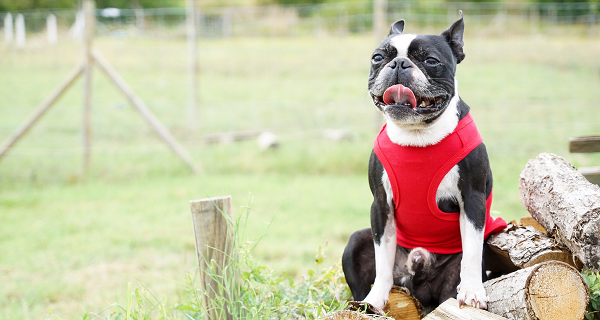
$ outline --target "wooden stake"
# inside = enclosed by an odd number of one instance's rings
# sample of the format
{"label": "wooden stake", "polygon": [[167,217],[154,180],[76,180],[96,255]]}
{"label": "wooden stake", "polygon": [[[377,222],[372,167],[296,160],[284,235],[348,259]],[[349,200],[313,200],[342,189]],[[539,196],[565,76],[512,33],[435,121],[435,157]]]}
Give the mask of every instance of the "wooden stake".
{"label": "wooden stake", "polygon": [[232,213],[231,196],[212,198],[190,201],[196,248],[200,271],[200,283],[201,289],[205,294],[202,302],[209,319],[233,319],[230,313],[221,314],[226,310],[226,306],[218,305],[215,297],[219,292],[222,297],[225,282],[232,280],[226,278],[236,275],[223,274],[224,268],[229,265],[233,250],[234,243],[232,225],[233,217]]}
{"label": "wooden stake", "polygon": [[147,121],[151,126],[167,144],[172,150],[178,156],[186,163],[193,173],[198,173],[199,170],[191,157],[187,152],[172,135],[169,131],[134,92],[109,63],[96,49],[92,49],[91,54],[98,65],[121,91],[136,109]]}
{"label": "wooden stake", "polygon": [[17,142],[31,127],[54,103],[72,84],[82,72],[83,66],[80,64],[73,68],[68,75],[50,95],[34,110],[24,123],[15,130],[10,137],[6,139],[0,147],[0,159],[7,153],[11,146]]}
{"label": "wooden stake", "polygon": [[83,95],[84,97],[82,126],[83,136],[83,147],[84,151],[83,168],[85,172],[89,166],[91,151],[91,83],[93,60],[91,54],[92,43],[94,35],[95,17],[95,1],[86,0],[83,4],[84,16],[85,14],[84,45],[83,57],[84,65],[84,90]]}

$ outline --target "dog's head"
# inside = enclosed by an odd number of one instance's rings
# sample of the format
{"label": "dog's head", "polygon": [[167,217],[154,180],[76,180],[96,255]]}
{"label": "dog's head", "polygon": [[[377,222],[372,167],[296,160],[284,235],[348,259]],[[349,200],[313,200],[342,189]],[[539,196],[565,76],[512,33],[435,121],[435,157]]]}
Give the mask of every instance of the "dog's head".
{"label": "dog's head", "polygon": [[458,100],[455,83],[455,77],[456,65],[464,59],[463,44],[464,21],[460,11],[461,17],[446,30],[439,35],[429,35],[403,34],[404,20],[400,20],[392,24],[390,33],[374,52],[372,56],[369,80],[369,92],[376,107],[382,112],[386,119],[390,120],[399,125],[420,123],[427,124],[434,122],[448,107],[454,97]]}

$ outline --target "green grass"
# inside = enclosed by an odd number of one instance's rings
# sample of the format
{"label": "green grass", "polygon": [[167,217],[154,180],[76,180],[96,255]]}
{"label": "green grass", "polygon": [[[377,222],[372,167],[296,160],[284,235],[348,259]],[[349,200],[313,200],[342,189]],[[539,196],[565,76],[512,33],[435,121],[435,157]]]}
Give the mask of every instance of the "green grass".
{"label": "green grass", "polygon": [[[96,312],[122,298],[128,282],[140,281],[172,307],[183,299],[186,272],[193,272],[196,262],[188,200],[231,194],[236,209],[242,206],[250,191],[254,199],[247,230],[251,239],[267,234],[253,253],[259,262],[297,277],[314,267],[318,247],[327,243],[328,253],[323,265],[336,264],[351,232],[369,226],[370,194],[366,178],[367,162],[375,132],[375,113],[366,93],[366,78],[373,41],[366,36],[332,38],[200,40],[200,131],[187,128],[186,49],[183,39],[162,40],[140,39],[98,39],[97,47],[185,146],[204,170],[196,177],[171,153],[100,72],[94,68],[92,166],[86,174],[82,173],[80,132],[82,89],[79,81],[0,163],[0,319],[39,319],[50,311],[63,319],[81,318],[85,311]],[[527,160],[542,152],[553,152],[578,165],[600,165],[600,156],[568,154],[567,141],[570,136],[599,134],[600,45],[595,38],[517,36],[508,38],[466,38],[466,60],[458,66],[459,93],[470,106],[488,148],[495,180],[493,209],[508,221],[526,215],[518,196],[518,177]],[[51,48],[33,40],[25,50],[0,46],[0,139],[7,136],[56,85],[79,59],[79,45],[70,43]],[[203,134],[227,131],[269,129],[281,137],[280,149],[260,152],[253,141],[224,145],[203,145]],[[325,128],[344,128],[354,135],[354,141],[338,143],[320,138]]]}

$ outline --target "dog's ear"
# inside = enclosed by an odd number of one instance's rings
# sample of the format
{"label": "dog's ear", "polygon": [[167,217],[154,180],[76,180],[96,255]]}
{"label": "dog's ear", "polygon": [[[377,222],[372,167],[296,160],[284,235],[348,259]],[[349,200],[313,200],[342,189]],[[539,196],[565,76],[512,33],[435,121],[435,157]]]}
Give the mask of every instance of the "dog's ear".
{"label": "dog's ear", "polygon": [[404,20],[399,20],[395,22],[391,25],[390,33],[389,31],[388,37],[392,35],[402,34],[404,28],[405,22]]}
{"label": "dog's ear", "polygon": [[464,41],[463,43],[464,25],[463,14],[461,9],[460,14],[460,18],[451,25],[448,29],[441,33],[444,38],[449,44],[452,51],[457,60],[457,63],[459,63],[466,57],[463,51]]}

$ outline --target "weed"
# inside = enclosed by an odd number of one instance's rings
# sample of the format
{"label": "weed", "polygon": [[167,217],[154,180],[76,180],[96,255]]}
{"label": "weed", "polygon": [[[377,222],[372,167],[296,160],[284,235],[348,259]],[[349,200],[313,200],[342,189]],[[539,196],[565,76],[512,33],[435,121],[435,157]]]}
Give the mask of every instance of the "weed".
{"label": "weed", "polygon": [[596,272],[589,270],[585,270],[581,273],[583,277],[587,283],[590,291],[590,301],[587,308],[587,313],[585,316],[585,320],[600,320],[600,272]]}
{"label": "weed", "polygon": [[[239,246],[244,235],[244,229],[251,207],[252,198],[248,197],[248,205],[242,206],[242,213],[233,220],[224,214],[230,226],[233,230],[232,252],[222,267],[212,263],[206,263],[206,270],[187,274],[183,286],[184,293],[176,306],[169,306],[157,295],[140,283],[140,287],[132,290],[130,282],[127,287],[125,305],[115,303],[97,313],[85,313],[83,320],[98,318],[107,320],[170,319],[206,319],[208,314],[217,319],[225,319],[229,317],[236,319],[319,319],[330,313],[344,308],[351,295],[339,263],[318,271],[327,250],[320,246],[315,258],[317,272],[311,269],[297,281],[284,271],[275,271],[259,263],[251,253],[262,237],[254,241],[245,241]],[[208,285],[203,289],[196,274],[211,280],[216,286]],[[101,315],[110,312],[108,316]]]}

